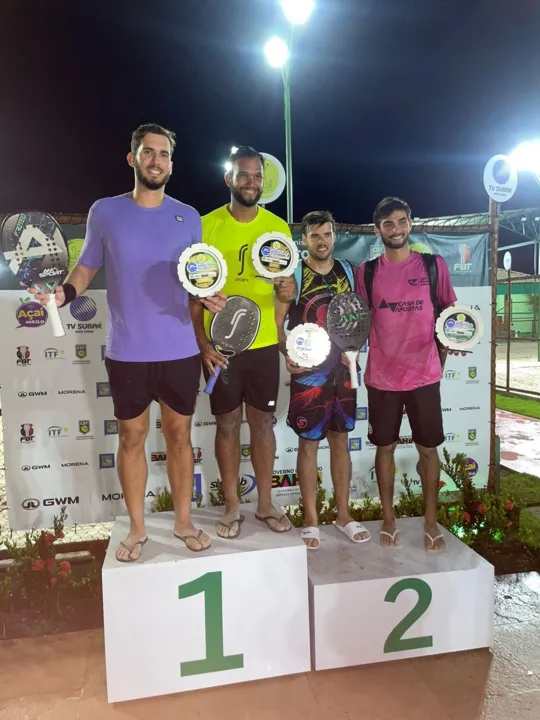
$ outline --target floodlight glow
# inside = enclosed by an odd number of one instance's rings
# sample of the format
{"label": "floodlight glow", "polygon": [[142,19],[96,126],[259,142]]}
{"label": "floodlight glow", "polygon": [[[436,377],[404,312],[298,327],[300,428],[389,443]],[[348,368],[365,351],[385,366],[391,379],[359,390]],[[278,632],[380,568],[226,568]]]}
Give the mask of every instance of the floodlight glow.
{"label": "floodlight glow", "polygon": [[271,67],[278,68],[282,68],[287,63],[289,56],[289,50],[287,45],[280,37],[272,37],[265,45],[264,50],[267,61]]}
{"label": "floodlight glow", "polygon": [[232,163],[229,161],[228,161],[224,163],[224,167],[226,172],[230,172],[232,169]]}
{"label": "floodlight glow", "polygon": [[540,140],[525,142],[518,146],[509,156],[519,171],[527,171],[536,174],[540,174]]}
{"label": "floodlight glow", "polygon": [[301,25],[306,23],[314,9],[314,0],[279,0],[284,14],[288,22],[294,25]]}
{"label": "floodlight glow", "polygon": [[236,146],[232,146],[231,149],[231,154],[237,153],[238,149]]}

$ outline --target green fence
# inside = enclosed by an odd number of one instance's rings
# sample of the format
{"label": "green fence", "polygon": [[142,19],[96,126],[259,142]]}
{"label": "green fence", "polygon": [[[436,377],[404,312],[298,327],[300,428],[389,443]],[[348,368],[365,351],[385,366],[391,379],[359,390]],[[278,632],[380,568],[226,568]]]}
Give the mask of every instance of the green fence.
{"label": "green fence", "polygon": [[525,277],[513,278],[511,282],[499,282],[497,292],[497,388],[512,392],[533,395],[540,395],[540,277]]}

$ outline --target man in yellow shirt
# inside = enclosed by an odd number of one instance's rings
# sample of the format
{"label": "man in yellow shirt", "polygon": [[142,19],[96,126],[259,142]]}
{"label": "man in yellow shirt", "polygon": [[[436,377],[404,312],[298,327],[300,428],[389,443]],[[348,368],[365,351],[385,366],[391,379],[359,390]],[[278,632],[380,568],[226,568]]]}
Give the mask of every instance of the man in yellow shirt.
{"label": "man in yellow shirt", "polygon": [[209,329],[212,316],[195,298],[191,304],[192,319],[203,362],[203,369],[207,380],[217,365],[223,369],[210,397],[211,412],[215,415],[217,426],[215,448],[225,499],[225,513],[217,528],[218,537],[233,539],[239,535],[243,519],[237,493],[240,464],[240,431],[243,403],[246,403],[246,416],[250,429],[251,457],[257,483],[258,499],[256,517],[274,532],[286,532],[292,528],[283,511],[273,507],[271,496],[273,469],[276,445],[273,427],[273,419],[278,395],[280,360],[274,306],[274,297],[283,302],[289,302],[296,297],[296,284],[293,276],[269,281],[259,278],[251,259],[252,247],[260,236],[268,232],[279,232],[292,237],[287,223],[258,204],[262,194],[264,178],[264,157],[251,147],[242,146],[230,156],[231,169],[225,174],[225,182],[230,190],[230,202],[203,217],[203,242],[219,249],[225,258],[228,269],[227,281],[222,291],[226,296],[241,295],[255,302],[262,312],[259,333],[250,349],[228,361],[214,349],[209,339]]}

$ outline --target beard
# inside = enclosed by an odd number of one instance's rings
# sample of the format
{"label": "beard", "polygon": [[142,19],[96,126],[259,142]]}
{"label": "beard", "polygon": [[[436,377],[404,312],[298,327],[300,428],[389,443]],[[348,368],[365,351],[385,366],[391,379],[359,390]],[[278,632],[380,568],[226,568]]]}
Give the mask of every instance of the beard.
{"label": "beard", "polygon": [[238,203],[243,206],[249,208],[255,206],[259,201],[262,195],[262,187],[256,194],[256,195],[249,199],[243,196],[241,192],[234,187],[230,187],[231,194]]}
{"label": "beard", "polygon": [[404,239],[398,242],[394,241],[385,238],[381,235],[382,242],[386,248],[391,249],[401,249],[406,246],[409,242],[409,234],[407,233],[404,238]]}
{"label": "beard", "polygon": [[[150,190],[158,190],[165,186],[168,182],[170,178],[171,173],[170,172],[163,175],[158,178],[146,177],[143,173],[139,164],[135,162],[135,171],[138,182],[146,188]],[[149,171],[153,168],[148,168]]]}

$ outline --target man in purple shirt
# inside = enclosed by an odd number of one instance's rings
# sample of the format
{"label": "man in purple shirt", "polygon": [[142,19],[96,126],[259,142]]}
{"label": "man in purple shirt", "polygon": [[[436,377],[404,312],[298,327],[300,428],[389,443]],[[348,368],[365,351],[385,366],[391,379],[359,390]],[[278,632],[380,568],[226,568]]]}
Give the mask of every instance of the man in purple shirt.
{"label": "man in purple shirt", "polygon": [[[175,145],[175,134],[153,123],[134,130],[127,160],[135,175],[134,191],[122,195],[101,199],[94,203],[88,215],[85,242],[79,259],[66,282],[56,290],[56,303],[63,307],[87,289],[102,266],[106,270],[109,319],[105,363],[109,379],[116,417],[119,421],[118,473],[130,519],[130,532],[116,552],[117,561],[130,562],[138,559],[147,540],[144,517],[144,502],[147,474],[145,443],[149,427],[149,408],[152,400],[159,400],[167,449],[167,467],[175,509],[174,535],[194,552],[210,547],[210,537],[193,526],[190,515],[191,510],[194,464],[190,433],[201,373],[201,361],[190,314],[188,294],[177,278],[177,261],[184,249],[201,241],[202,225],[198,211],[165,194],[165,187],[172,173],[172,156]],[[216,297],[201,301],[214,313],[224,304]],[[48,296],[35,295],[45,304]]]}

